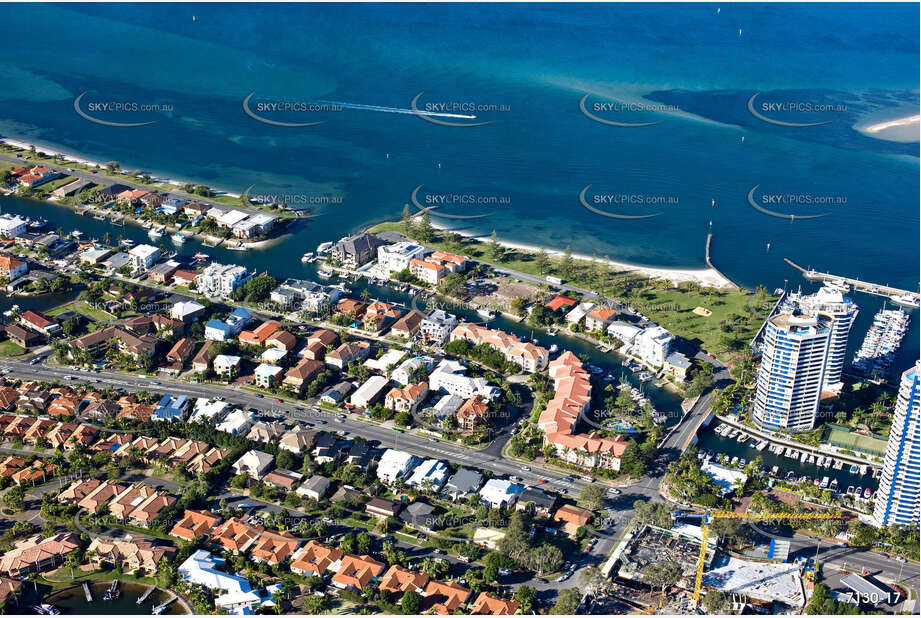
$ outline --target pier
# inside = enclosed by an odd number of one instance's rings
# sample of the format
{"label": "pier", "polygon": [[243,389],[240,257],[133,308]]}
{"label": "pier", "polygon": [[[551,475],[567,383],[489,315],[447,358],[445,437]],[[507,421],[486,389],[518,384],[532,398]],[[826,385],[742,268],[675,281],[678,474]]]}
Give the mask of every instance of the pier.
{"label": "pier", "polygon": [[139,605],[143,603],[152,593],[157,587],[152,585],[145,590],[141,596],[137,599],[136,604]]}
{"label": "pier", "polygon": [[921,302],[921,294],[914,292],[885,285],[876,284],[859,280],[860,279],[839,276],[826,273],[819,272],[814,269],[807,269],[800,266],[787,258],[783,258],[787,264],[800,271],[804,278],[811,280],[815,280],[825,282],[842,282],[852,287],[858,291],[879,296],[892,297],[906,296],[912,298],[915,303]]}
{"label": "pier", "polygon": [[91,593],[91,591],[89,586],[85,581],[82,585],[85,596],[87,602],[92,602],[93,600]]}
{"label": "pier", "polygon": [[178,597],[174,592],[167,600],[160,604],[156,606],[152,609],[152,614],[157,615],[163,613],[169,604],[176,600]]}

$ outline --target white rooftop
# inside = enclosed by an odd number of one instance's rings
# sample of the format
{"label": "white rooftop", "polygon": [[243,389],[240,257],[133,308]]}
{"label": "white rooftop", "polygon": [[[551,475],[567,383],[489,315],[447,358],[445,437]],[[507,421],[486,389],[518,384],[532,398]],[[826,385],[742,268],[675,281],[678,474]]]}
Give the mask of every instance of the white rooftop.
{"label": "white rooftop", "polygon": [[385,371],[388,366],[397,364],[406,352],[402,350],[391,349],[379,358],[371,359],[368,360],[363,364],[367,367],[380,371]]}
{"label": "white rooftop", "polygon": [[805,604],[803,588],[799,565],[787,563],[768,563],[749,561],[728,556],[719,560],[721,565],[705,573],[703,577],[703,585],[714,587],[723,592],[743,594],[757,600],[768,601],[777,601],[799,608]]}

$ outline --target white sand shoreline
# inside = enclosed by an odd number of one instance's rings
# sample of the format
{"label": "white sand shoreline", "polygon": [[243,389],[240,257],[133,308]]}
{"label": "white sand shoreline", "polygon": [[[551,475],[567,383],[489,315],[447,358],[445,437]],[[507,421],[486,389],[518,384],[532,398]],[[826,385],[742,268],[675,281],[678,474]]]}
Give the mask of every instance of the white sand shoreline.
{"label": "white sand shoreline", "polygon": [[[579,260],[588,261],[593,261],[626,271],[643,275],[656,279],[668,280],[676,283],[691,282],[704,286],[720,289],[735,289],[739,287],[714,268],[693,269],[661,268],[637,265],[573,252],[572,257]],[[565,252],[557,250],[525,243],[510,241],[498,238],[499,245],[507,248],[533,252],[538,252],[542,247],[549,256],[556,257],[563,257]],[[468,238],[474,238],[481,241],[487,240],[485,236],[449,230]],[[450,229],[432,221],[432,226],[439,230]]]}
{"label": "white sand shoreline", "polygon": [[[57,155],[67,160],[86,165],[105,168],[105,162],[84,158],[53,148],[43,145],[14,138],[2,137],[0,141],[9,145],[27,150],[33,147],[38,151],[53,156]],[[151,176],[151,179],[155,182],[181,187],[188,184],[206,184],[200,182]],[[211,187],[212,191],[217,195],[225,195],[230,197],[239,198],[240,194]]]}
{"label": "white sand shoreline", "polygon": [[867,125],[853,127],[859,132],[867,136],[887,141],[902,142],[915,142],[921,140],[921,115],[916,114],[877,122]]}

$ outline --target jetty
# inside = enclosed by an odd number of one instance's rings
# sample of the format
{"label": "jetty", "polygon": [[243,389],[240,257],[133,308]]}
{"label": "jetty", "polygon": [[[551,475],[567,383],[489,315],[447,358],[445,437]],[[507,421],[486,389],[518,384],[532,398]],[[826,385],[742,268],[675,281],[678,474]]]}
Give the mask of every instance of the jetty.
{"label": "jetty", "polygon": [[93,600],[91,593],[90,587],[89,587],[88,583],[84,582],[82,585],[85,596],[87,602],[92,602]]}
{"label": "jetty", "polygon": [[137,600],[136,603],[138,605],[142,604],[152,593],[157,587],[152,585],[147,588]]}
{"label": "jetty", "polygon": [[877,284],[860,280],[855,278],[844,277],[824,272],[819,272],[811,268],[807,269],[800,266],[788,258],[784,258],[785,263],[800,271],[804,278],[817,281],[847,284],[858,291],[879,296],[890,297],[904,297],[911,298],[916,304],[921,302],[921,294],[914,292],[886,285]]}
{"label": "jetty", "polygon": [[163,613],[170,603],[176,600],[178,597],[174,592],[167,600],[160,604],[156,606],[152,610],[152,614],[157,615]]}

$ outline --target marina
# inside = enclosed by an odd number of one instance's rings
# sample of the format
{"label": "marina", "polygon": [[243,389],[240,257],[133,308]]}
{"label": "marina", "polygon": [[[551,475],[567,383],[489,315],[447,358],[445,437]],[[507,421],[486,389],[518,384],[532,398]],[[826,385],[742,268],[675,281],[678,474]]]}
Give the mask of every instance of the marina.
{"label": "marina", "polygon": [[743,461],[751,462],[760,456],[762,472],[776,479],[791,482],[809,482],[821,488],[843,493],[845,487],[861,488],[861,497],[865,489],[869,491],[868,498],[878,487],[878,471],[868,466],[856,466],[830,456],[818,455],[790,447],[772,444],[765,440],[750,436],[716,419],[710,426],[699,429],[697,446],[702,459],[724,462],[730,467],[744,467]]}
{"label": "marina", "polygon": [[877,379],[885,379],[890,375],[893,363],[902,341],[908,329],[910,320],[908,315],[900,309],[883,309],[875,315],[873,322],[853,360],[852,369],[856,374]]}
{"label": "marina", "polygon": [[[52,594],[43,600],[43,604],[31,608],[38,613],[70,615],[155,615],[154,611],[162,607],[157,614],[178,615],[186,614],[183,603],[177,602],[178,596],[174,593],[160,589],[155,586],[132,582],[113,581],[105,582],[84,583]],[[87,600],[85,589],[91,590],[93,600]],[[54,609],[54,611],[38,611],[38,607]],[[111,594],[110,600],[104,600],[113,590],[119,594]]]}

